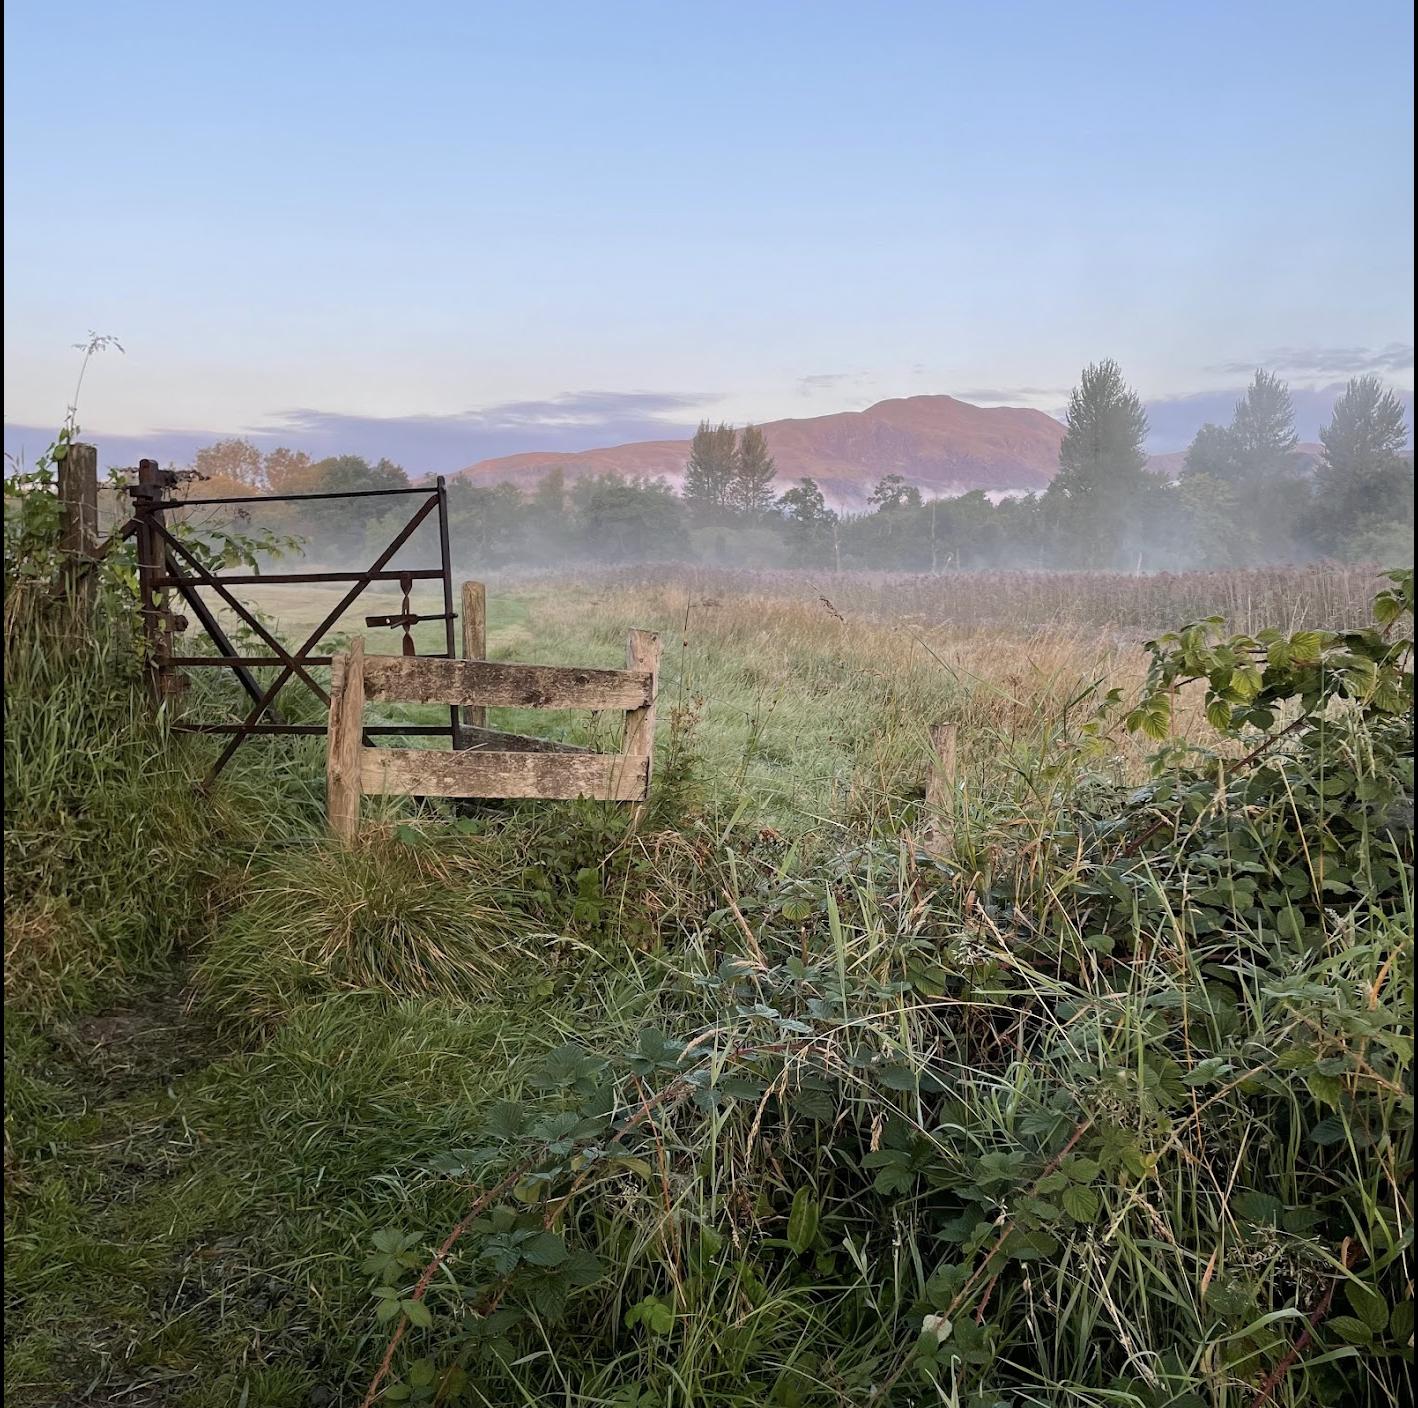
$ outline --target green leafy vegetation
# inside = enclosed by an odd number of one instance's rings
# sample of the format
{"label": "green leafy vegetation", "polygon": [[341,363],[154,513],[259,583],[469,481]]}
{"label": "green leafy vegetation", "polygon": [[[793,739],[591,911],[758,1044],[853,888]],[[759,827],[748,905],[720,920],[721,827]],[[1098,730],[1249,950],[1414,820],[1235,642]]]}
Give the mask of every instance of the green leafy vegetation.
{"label": "green leafy vegetation", "polygon": [[[173,737],[149,707],[120,554],[105,567],[89,620],[70,620],[29,505],[6,534],[7,576],[7,1390],[14,1402],[303,1406],[376,1402],[605,1405],[1231,1405],[1406,1402],[1412,1374],[1412,574],[1385,578],[1370,617],[1201,619],[1138,648],[1079,628],[943,629],[801,591],[600,582],[588,600],[558,582],[495,601],[490,653],[613,661],[629,622],[667,634],[659,790],[646,814],[592,804],[391,805],[348,850],[324,837],[319,741],[264,741],[202,793],[203,744]],[[938,813],[924,806],[927,724],[956,723],[961,767]],[[1231,602],[1213,580],[1153,586],[1160,600]]]}

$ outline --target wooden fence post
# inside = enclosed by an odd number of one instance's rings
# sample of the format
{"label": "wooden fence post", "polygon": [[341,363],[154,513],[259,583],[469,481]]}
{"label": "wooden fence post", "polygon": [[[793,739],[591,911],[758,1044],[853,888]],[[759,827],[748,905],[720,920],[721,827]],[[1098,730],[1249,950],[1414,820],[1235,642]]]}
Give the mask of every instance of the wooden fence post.
{"label": "wooden fence post", "polygon": [[58,462],[57,482],[60,516],[60,547],[65,559],[62,569],[69,611],[67,629],[75,630],[78,641],[84,639],[94,592],[93,564],[97,551],[97,448],[85,443],[70,443],[64,458]]}
{"label": "wooden fence post", "polygon": [[83,443],[71,443],[63,460],[59,461],[57,485],[60,504],[61,532],[60,545],[63,552],[84,558],[92,557],[98,543],[97,524],[97,450],[95,446]]}
{"label": "wooden fence post", "polygon": [[930,725],[931,760],[927,781],[925,804],[928,815],[925,843],[926,850],[937,852],[949,847],[953,838],[953,807],[957,773],[957,726],[952,723]]}
{"label": "wooden fence post", "polygon": [[[486,591],[483,582],[467,581],[462,584],[461,599],[463,658],[467,660],[484,660],[486,656]],[[463,706],[461,722],[467,728],[482,728],[486,726],[486,708],[481,706]]]}
{"label": "wooden fence post", "polygon": [[650,672],[651,681],[648,701],[644,706],[626,711],[621,753],[629,759],[644,759],[647,796],[653,765],[659,666],[661,657],[661,642],[658,634],[649,630],[633,629],[629,632],[627,647],[627,669]]}
{"label": "wooden fence post", "polygon": [[362,787],[361,780],[362,721],[365,691],[363,637],[354,637],[347,652],[334,658],[332,668],[327,743],[327,803],[329,822],[336,835],[348,843],[357,835]]}

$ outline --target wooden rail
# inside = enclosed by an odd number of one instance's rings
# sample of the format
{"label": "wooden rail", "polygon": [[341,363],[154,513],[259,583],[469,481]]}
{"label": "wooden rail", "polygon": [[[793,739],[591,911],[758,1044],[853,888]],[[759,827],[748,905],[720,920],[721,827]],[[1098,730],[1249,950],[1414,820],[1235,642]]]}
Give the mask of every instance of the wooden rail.
{"label": "wooden rail", "polygon": [[598,669],[388,656],[368,656],[364,662],[366,698],[411,703],[442,703],[461,706],[492,706],[555,709],[621,710],[643,708],[649,700],[652,680],[650,671]]}
{"label": "wooden rail", "polygon": [[472,798],[529,798],[568,799],[585,797],[617,801],[638,801],[644,799],[648,778],[648,759],[618,755],[464,751],[452,754],[433,750],[363,748],[360,752],[360,784],[362,795],[396,794]]}

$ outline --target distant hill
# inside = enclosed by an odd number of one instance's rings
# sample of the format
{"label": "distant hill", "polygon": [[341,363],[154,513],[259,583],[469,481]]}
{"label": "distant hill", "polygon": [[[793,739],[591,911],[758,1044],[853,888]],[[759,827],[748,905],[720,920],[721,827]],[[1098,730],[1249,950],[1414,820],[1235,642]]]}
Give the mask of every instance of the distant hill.
{"label": "distant hill", "polygon": [[[847,505],[861,504],[881,477],[895,472],[930,495],[958,494],[978,489],[996,493],[1043,490],[1055,472],[1064,425],[1041,411],[1015,407],[979,407],[943,394],[884,400],[862,411],[769,422],[762,425],[783,487],[802,477],[813,477],[830,500]],[[658,440],[576,452],[528,452],[484,460],[457,472],[458,476],[486,484],[507,481],[531,485],[558,467],[569,479],[611,471],[627,476],[663,476],[676,484],[682,478],[689,440]]]}

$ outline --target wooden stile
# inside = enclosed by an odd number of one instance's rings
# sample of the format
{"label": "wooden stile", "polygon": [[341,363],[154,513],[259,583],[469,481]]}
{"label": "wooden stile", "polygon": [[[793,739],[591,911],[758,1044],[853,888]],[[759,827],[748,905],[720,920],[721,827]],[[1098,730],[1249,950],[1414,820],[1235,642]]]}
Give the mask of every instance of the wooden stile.
{"label": "wooden stile", "polygon": [[[360,637],[333,662],[327,764],[330,827],[348,840],[357,834],[360,796],[395,794],[472,798],[588,799],[641,803],[647,798],[652,766],[660,642],[655,632],[631,631],[625,671],[396,656],[365,656]],[[625,710],[622,751],[601,755],[569,744],[511,734],[461,720],[455,751],[361,747],[363,707],[366,699],[446,704],[476,711],[485,720],[487,706]],[[465,647],[485,647],[481,618],[474,632],[465,632]],[[471,596],[465,586],[462,603],[466,611]]]}

